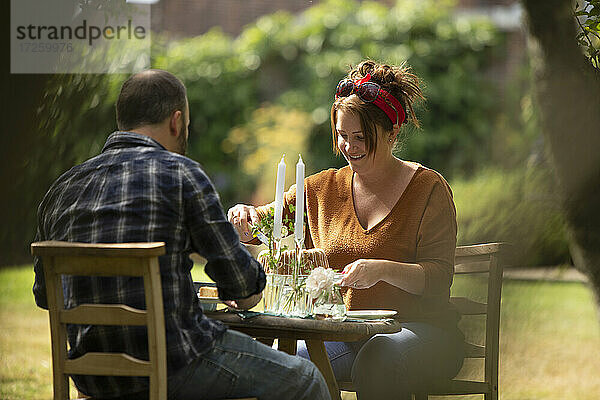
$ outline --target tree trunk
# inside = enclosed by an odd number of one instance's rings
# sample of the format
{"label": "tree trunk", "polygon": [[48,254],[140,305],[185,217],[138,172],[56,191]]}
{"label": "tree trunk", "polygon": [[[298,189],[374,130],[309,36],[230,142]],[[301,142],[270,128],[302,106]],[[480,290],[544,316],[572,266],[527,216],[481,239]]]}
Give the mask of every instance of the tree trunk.
{"label": "tree trunk", "polygon": [[541,52],[541,60],[534,61],[537,84],[537,94],[542,116],[542,126],[558,181],[558,187],[568,226],[571,253],[576,267],[588,276],[595,296],[597,306],[600,314],[600,71],[595,69],[584,56],[576,41],[576,24],[571,1],[563,0],[523,0],[528,19],[530,32],[537,41]]}
{"label": "tree trunk", "polygon": [[[43,194],[41,187],[35,197],[31,195],[32,186],[26,180],[27,170],[36,167],[29,162],[31,149],[40,142],[36,112],[42,97],[46,83],[51,76],[38,74],[11,74],[10,67],[10,33],[10,1],[3,1],[0,10],[0,19],[2,23],[2,38],[0,44],[4,57],[0,65],[2,96],[1,116],[3,125],[0,140],[0,191],[0,266],[32,261],[29,255],[29,243],[34,239],[37,206]],[[41,186],[47,182],[39,182]]]}

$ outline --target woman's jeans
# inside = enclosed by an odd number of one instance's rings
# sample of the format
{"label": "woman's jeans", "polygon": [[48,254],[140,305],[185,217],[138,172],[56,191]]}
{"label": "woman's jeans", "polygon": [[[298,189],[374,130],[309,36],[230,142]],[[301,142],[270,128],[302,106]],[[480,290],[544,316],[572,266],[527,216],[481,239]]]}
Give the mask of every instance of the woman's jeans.
{"label": "woman's jeans", "polygon": [[[463,334],[457,329],[446,330],[426,323],[414,322],[402,324],[402,331],[391,334],[377,334],[365,342],[324,342],[337,381],[352,381],[356,389],[358,399],[410,399],[410,395],[426,388],[428,382],[439,379],[449,379],[455,376],[462,366],[464,357]],[[309,358],[305,343],[301,340],[298,344],[298,356]]]}

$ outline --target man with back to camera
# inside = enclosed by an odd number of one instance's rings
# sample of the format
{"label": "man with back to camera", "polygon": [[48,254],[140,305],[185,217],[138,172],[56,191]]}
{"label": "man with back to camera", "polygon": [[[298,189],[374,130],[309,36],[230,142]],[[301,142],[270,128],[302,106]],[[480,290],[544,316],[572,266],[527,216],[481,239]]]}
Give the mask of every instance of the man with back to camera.
{"label": "man with back to camera", "polygon": [[[165,241],[167,253],[159,258],[165,315],[169,399],[206,399],[256,396],[262,399],[330,399],[324,378],[311,362],[270,348],[241,333],[229,330],[220,322],[209,319],[203,314],[193,287],[190,271],[193,265],[188,255],[195,251],[207,259],[205,271],[217,284],[220,298],[233,307],[246,310],[257,304],[265,284],[265,275],[261,266],[240,243],[237,233],[224,214],[220,200],[210,180],[198,163],[184,156],[188,138],[189,110],[185,87],[178,78],[163,70],[148,70],[131,76],[123,85],[116,104],[118,130],[109,136],[100,154],[69,170],[55,181],[39,206],[37,240],[57,240],[92,243]],[[71,358],[95,351],[128,353],[136,357],[148,359],[146,327],[129,327],[68,325]],[[63,276],[67,309],[82,303],[125,303],[136,308],[145,308],[142,278],[91,278]],[[81,392],[99,399],[143,399],[148,397],[148,378],[73,376],[76,385]],[[36,257],[34,293],[37,306],[48,309],[41,260]]]}

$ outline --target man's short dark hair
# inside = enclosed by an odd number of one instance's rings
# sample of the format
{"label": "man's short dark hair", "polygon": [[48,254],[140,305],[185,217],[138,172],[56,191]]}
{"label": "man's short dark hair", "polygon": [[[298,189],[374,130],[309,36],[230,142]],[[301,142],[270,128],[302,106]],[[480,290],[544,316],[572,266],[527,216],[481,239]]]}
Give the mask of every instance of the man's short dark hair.
{"label": "man's short dark hair", "polygon": [[182,82],[172,74],[166,71],[153,69],[136,74],[127,79],[122,86],[116,105],[117,124],[119,130],[125,131],[134,129],[144,125],[156,124],[163,121],[179,109],[185,116],[186,104],[186,89]]}

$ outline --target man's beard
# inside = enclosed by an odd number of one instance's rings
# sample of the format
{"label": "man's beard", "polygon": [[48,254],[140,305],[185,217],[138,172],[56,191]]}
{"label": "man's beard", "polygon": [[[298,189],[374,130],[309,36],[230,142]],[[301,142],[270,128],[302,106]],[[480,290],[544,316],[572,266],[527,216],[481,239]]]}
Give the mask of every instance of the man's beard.
{"label": "man's beard", "polygon": [[188,142],[188,138],[186,136],[186,129],[185,125],[182,125],[179,135],[177,139],[177,147],[175,151],[177,153],[182,155],[186,155]]}

